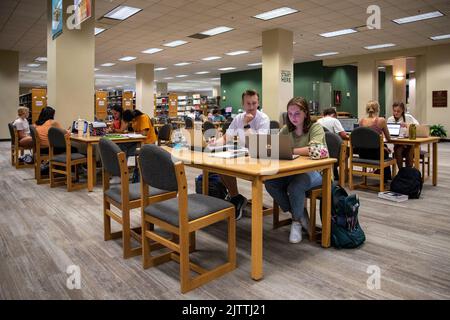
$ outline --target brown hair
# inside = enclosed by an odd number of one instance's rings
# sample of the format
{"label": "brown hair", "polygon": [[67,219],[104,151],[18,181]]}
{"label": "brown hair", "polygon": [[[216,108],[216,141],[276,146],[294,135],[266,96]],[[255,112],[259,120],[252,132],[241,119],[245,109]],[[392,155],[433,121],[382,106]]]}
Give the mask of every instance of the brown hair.
{"label": "brown hair", "polygon": [[401,115],[403,119],[404,122],[406,122],[405,111],[405,106],[403,102],[394,102],[392,106],[392,108],[396,107],[400,107],[402,109],[402,113]]}
{"label": "brown hair", "polygon": [[334,115],[336,115],[337,114],[335,109],[333,108],[327,108],[329,109],[325,109],[323,112],[323,116]]}
{"label": "brown hair", "polygon": [[[305,117],[303,125],[303,133],[307,133],[309,130],[312,124],[309,108],[308,103],[306,99],[302,97],[294,97],[288,102],[287,107],[287,111],[289,107],[289,106],[294,105],[298,107],[299,109],[305,113]],[[288,114],[287,117],[286,122],[289,132],[293,132],[296,128],[294,124],[290,121],[289,116]]]}
{"label": "brown hair", "polygon": [[378,115],[380,107],[378,101],[372,100],[368,102],[366,106],[366,112],[371,118],[374,114]]}
{"label": "brown hair", "polygon": [[17,109],[18,115],[19,117],[23,115],[27,112],[29,112],[29,111],[28,107],[21,106]]}
{"label": "brown hair", "polygon": [[244,101],[244,97],[247,96],[255,96],[255,94],[258,98],[259,101],[259,95],[257,91],[255,90],[248,89],[247,91],[246,89],[246,91],[242,93],[242,104]]}

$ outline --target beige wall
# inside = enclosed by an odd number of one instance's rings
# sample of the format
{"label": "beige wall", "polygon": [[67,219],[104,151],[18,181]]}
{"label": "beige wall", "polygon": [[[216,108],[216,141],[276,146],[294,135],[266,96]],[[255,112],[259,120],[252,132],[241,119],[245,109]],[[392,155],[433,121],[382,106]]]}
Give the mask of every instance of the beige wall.
{"label": "beige wall", "polygon": [[19,56],[18,52],[12,51],[6,51],[0,50],[0,115],[0,139],[10,139],[10,136],[7,124],[17,118],[17,110],[19,103]]}

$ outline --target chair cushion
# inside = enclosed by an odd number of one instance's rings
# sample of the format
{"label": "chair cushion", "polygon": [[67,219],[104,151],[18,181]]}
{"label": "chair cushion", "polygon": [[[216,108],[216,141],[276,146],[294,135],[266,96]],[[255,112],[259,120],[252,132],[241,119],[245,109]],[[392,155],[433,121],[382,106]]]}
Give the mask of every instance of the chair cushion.
{"label": "chair cushion", "polygon": [[[380,161],[378,160],[367,159],[357,158],[353,158],[353,164],[364,164],[379,165],[380,163]],[[385,161],[383,162],[388,162],[393,160],[393,158],[388,158],[383,160]]]}
{"label": "chair cushion", "polygon": [[[227,208],[234,207],[232,203],[213,197],[201,194],[188,194],[188,221],[192,221]],[[178,198],[173,198],[168,200],[152,204],[148,206],[144,209],[144,213],[164,221],[174,226],[179,226],[179,217]]]}
{"label": "chair cushion", "polygon": [[[106,195],[115,201],[119,203],[121,203],[121,185],[119,184],[120,185],[115,185],[111,186],[108,190],[105,191],[105,195]],[[130,201],[137,200],[141,198],[140,187],[140,183],[130,183],[129,186],[129,199]],[[149,196],[154,196],[166,193],[168,192],[160,189],[153,188],[150,188]]]}
{"label": "chair cushion", "polygon": [[[52,158],[52,161],[64,163],[66,163],[66,155],[65,153],[63,154],[57,155]],[[71,153],[71,160],[76,160],[86,158],[86,156],[82,154],[78,153]]]}

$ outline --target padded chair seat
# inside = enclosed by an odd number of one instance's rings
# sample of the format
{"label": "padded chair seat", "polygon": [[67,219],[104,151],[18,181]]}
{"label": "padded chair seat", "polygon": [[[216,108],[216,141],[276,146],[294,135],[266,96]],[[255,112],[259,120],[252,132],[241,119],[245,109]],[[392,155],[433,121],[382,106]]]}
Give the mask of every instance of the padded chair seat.
{"label": "padded chair seat", "polygon": [[[201,194],[189,194],[187,202],[188,202],[188,221],[192,221],[224,209],[234,207],[234,205],[229,202],[213,197]],[[179,226],[179,217],[178,198],[173,198],[168,200],[152,204],[148,206],[144,209],[144,213],[168,223],[174,226]]]}
{"label": "padded chair seat", "polygon": [[[359,164],[357,163],[363,164],[380,165],[380,161],[379,160],[365,159],[357,158],[353,158],[353,164]],[[393,158],[388,158],[383,160],[385,161],[383,162],[388,162],[393,160]]]}
{"label": "padded chair seat", "polygon": [[[63,154],[57,155],[52,158],[52,161],[64,163],[66,163],[66,155],[65,153]],[[86,158],[86,156],[82,154],[78,153],[71,153],[71,160],[77,160],[81,159]]]}
{"label": "padded chair seat", "polygon": [[[119,184],[120,185],[115,185],[111,186],[108,190],[105,191],[105,195],[106,195],[110,198],[119,203],[121,203],[121,185]],[[140,187],[140,183],[130,183],[129,186],[129,199],[130,201],[137,200],[141,198]],[[149,196],[154,196],[166,193],[168,192],[166,191],[155,188],[150,188]]]}

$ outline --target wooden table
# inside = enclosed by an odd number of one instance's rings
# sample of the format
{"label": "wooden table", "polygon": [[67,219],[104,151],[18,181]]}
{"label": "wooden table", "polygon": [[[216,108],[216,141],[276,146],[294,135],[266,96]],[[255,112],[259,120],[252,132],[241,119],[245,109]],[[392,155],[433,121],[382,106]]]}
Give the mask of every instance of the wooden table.
{"label": "wooden table", "polygon": [[[79,137],[75,134],[71,134],[71,140],[80,143],[86,144],[87,148],[87,174],[88,182],[87,184],[89,192],[92,192],[95,184],[96,184],[96,160],[93,153],[93,145],[98,143],[102,137],[98,136],[83,137]],[[143,136],[142,137],[128,138],[130,137],[124,138],[112,138],[110,139],[116,143],[125,143],[136,142],[140,146],[147,137]]]}
{"label": "wooden table", "polygon": [[422,144],[432,144],[432,161],[433,165],[432,178],[432,182],[433,186],[437,186],[437,172],[438,168],[437,149],[437,145],[440,139],[439,137],[428,137],[424,138],[417,138],[413,140],[408,138],[391,138],[391,141],[389,143],[400,145],[412,145],[414,150],[414,167],[420,171],[420,152]]}
{"label": "wooden table", "polygon": [[212,172],[232,176],[252,182],[252,207],[251,270],[251,277],[255,280],[263,279],[263,185],[264,181],[276,178],[323,169],[322,200],[322,207],[323,219],[326,223],[322,227],[322,247],[330,247],[331,217],[331,173],[336,159],[311,160],[306,157],[300,157],[292,161],[286,160],[272,160],[256,159],[245,157],[230,159],[224,159],[212,157],[205,153],[195,152],[188,150],[175,150],[168,147],[162,147],[170,152],[175,160],[183,161],[186,166],[198,168],[203,170],[203,192],[207,195],[208,185],[208,172]]}

